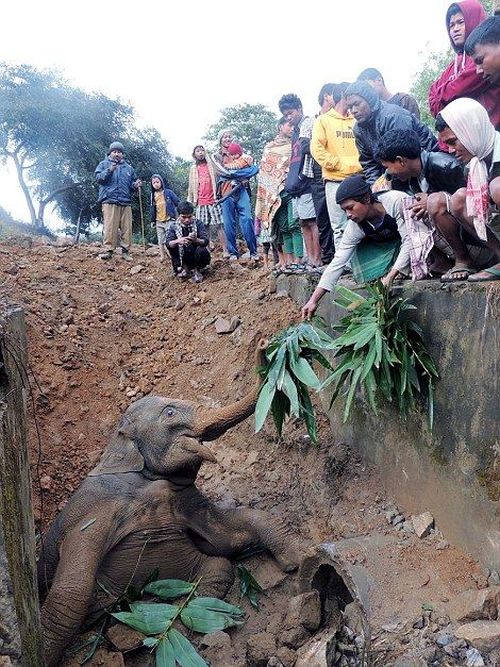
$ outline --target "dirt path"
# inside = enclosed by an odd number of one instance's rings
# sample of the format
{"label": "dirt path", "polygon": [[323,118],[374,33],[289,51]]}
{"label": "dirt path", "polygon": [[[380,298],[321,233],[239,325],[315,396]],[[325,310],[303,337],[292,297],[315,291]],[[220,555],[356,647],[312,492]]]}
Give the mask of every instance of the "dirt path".
{"label": "dirt path", "polygon": [[[37,524],[44,529],[100,456],[110,430],[129,403],[150,392],[217,405],[226,403],[243,394],[252,381],[252,348],[259,335],[269,336],[297,319],[297,309],[288,299],[269,292],[269,280],[263,269],[238,264],[226,265],[216,257],[210,276],[200,285],[177,283],[167,266],[136,248],[132,264],[117,258],[108,263],[97,260],[98,247],[56,247],[48,245],[25,247],[15,243],[0,245],[0,299],[23,305],[27,319],[34,413],[30,427]],[[444,547],[439,534],[420,541],[414,534],[398,531],[387,522],[386,511],[391,508],[374,471],[366,470],[353,454],[335,440],[324,417],[320,417],[320,449],[309,448],[301,424],[288,424],[283,442],[279,443],[270,424],[255,436],[251,418],[211,445],[218,463],[202,467],[199,484],[211,498],[229,506],[242,504],[282,513],[308,544],[339,541],[345,561],[363,567],[370,585],[370,614],[374,636],[380,640],[383,624],[411,623],[422,614],[422,604],[438,608],[459,591],[484,585],[485,575],[473,560],[452,546]],[[242,602],[249,615],[245,627],[231,633],[232,657],[214,666],[246,665],[245,651],[249,636],[266,630],[278,637],[282,612],[293,592],[293,577],[283,577],[268,557],[258,556],[246,564],[268,589],[259,614]],[[388,633],[378,664],[390,665],[406,644],[422,639],[413,632],[406,643]],[[217,335],[212,319],[219,314],[238,317],[241,323],[231,335]],[[88,664],[112,664],[104,657]],[[128,657],[126,664],[147,664]],[[229,597],[237,602],[236,587]],[[286,665],[294,663],[293,650]]]}

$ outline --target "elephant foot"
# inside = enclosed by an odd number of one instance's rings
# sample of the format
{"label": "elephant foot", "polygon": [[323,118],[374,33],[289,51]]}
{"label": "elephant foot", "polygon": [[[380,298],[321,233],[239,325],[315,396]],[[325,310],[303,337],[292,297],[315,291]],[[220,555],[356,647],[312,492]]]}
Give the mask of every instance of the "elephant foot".
{"label": "elephant foot", "polygon": [[233,584],[235,575],[233,565],[228,559],[220,557],[210,557],[206,556],[197,574],[201,579],[200,585],[198,591],[201,594],[210,597],[224,598]]}
{"label": "elephant foot", "polygon": [[298,546],[293,546],[285,550],[282,550],[278,553],[274,553],[274,556],[280,568],[285,572],[291,572],[297,569],[302,561],[304,550]]}

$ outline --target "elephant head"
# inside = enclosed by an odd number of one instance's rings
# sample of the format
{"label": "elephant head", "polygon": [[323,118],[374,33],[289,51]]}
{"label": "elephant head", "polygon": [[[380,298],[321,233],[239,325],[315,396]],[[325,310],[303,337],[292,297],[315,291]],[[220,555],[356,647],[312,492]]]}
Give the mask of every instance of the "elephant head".
{"label": "elephant head", "polygon": [[[90,476],[131,472],[140,472],[150,479],[166,478],[188,483],[193,482],[203,461],[216,461],[214,455],[203,443],[217,438],[252,414],[257,401],[260,385],[260,379],[251,391],[239,401],[225,407],[211,410],[191,402],[157,396],[144,397],[130,406],[123,415],[110,443],[104,452],[99,464],[90,472]],[[263,355],[268,342],[261,340],[257,346],[256,361],[258,366],[263,365]]]}

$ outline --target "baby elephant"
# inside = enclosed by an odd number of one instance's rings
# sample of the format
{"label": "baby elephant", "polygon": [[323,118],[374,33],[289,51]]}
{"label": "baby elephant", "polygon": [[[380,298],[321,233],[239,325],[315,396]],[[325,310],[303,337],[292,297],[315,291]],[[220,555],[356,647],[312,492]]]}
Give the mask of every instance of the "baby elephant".
{"label": "baby elephant", "polygon": [[[144,397],[126,410],[100,461],[71,498],[46,535],[38,570],[41,599],[45,599],[42,609],[45,657],[48,666],[57,665],[65,649],[78,632],[85,618],[96,614],[122,594],[130,584],[140,586],[157,567],[160,579],[171,578],[192,581],[202,578],[199,590],[205,595],[223,597],[232,585],[234,574],[230,558],[248,547],[259,546],[268,548],[284,571],[291,571],[299,565],[299,541],[280,520],[263,511],[246,509],[222,509],[211,503],[194,485],[202,461],[215,462],[214,454],[201,442],[216,439],[254,412],[258,391],[258,384],[249,394],[232,405],[211,411],[189,402],[155,396]],[[265,343],[260,341],[256,361],[261,362]]]}

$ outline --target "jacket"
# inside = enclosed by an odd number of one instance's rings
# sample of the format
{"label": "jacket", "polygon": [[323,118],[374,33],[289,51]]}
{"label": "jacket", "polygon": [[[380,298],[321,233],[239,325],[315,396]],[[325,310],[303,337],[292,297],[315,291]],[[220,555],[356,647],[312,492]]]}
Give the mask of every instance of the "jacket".
{"label": "jacket", "polygon": [[[431,84],[428,97],[430,111],[434,117],[450,102],[460,97],[469,97],[476,100],[485,107],[495,128],[500,130],[500,85],[492,86],[479,75],[477,74],[475,65],[472,59],[454,45],[449,34],[449,9],[446,18],[446,27],[452,48],[455,50],[456,54],[454,59],[436,80]],[[486,12],[478,0],[463,0],[457,3],[464,17],[465,25],[465,39],[486,17]]]}
{"label": "jacket", "polygon": [[357,122],[354,126],[354,133],[360,156],[360,161],[366,180],[372,185],[384,172],[382,165],[376,160],[374,155],[376,146],[381,136],[390,130],[395,129],[408,131],[412,130],[416,132],[419,137],[421,148],[428,151],[438,151],[438,143],[436,138],[428,127],[420,121],[412,114],[401,107],[378,100],[376,105],[372,108],[372,112],[368,119],[362,123]]}
{"label": "jacket", "polygon": [[[197,163],[195,163],[190,167],[189,176],[187,200],[195,206],[198,206],[199,182]],[[214,201],[217,197],[217,180],[212,160],[208,159],[206,161],[213,189],[214,197]]]}
{"label": "jacket", "polygon": [[130,205],[131,201],[131,195],[135,188],[136,175],[131,165],[124,161],[119,164],[114,171],[110,171],[110,167],[113,163],[108,157],[99,163],[95,171],[95,177],[99,187],[98,202],[122,205]]}
{"label": "jacket", "polygon": [[[156,177],[161,180],[162,188],[165,198],[167,214],[172,221],[177,217],[177,212],[176,208],[180,201],[179,197],[170,189],[165,187],[164,179],[159,174],[154,174],[152,178]],[[151,187],[150,204],[150,218],[151,222],[156,222],[156,205],[154,195],[155,190]]]}
{"label": "jacket", "polygon": [[[422,151],[421,155],[422,171],[419,179],[412,179],[403,182],[396,177],[387,176],[392,185],[392,189],[407,192],[413,194],[420,192],[425,192],[429,194],[437,192],[446,192],[450,194],[454,193],[459,189],[466,186],[466,180],[463,167],[459,161],[451,155],[441,152],[432,152]],[[425,180],[426,185],[422,186]]]}
{"label": "jacket", "polygon": [[353,131],[355,120],[350,116],[344,117],[333,108],[326,113],[319,116],[314,123],[310,148],[312,156],[321,167],[323,180],[341,181],[349,176],[360,172],[362,168],[359,161],[359,153],[357,148]]}

